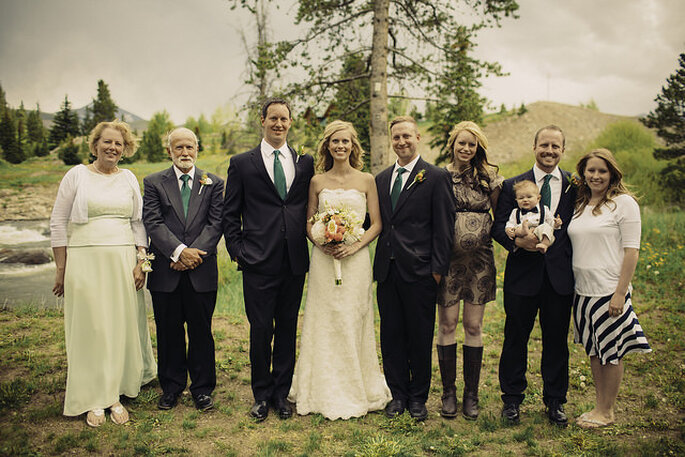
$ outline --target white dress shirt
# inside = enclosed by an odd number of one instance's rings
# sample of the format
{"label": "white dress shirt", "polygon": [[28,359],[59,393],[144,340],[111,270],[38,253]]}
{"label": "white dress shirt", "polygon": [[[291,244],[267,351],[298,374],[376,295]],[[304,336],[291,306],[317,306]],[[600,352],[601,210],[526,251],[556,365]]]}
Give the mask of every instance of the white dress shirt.
{"label": "white dress shirt", "polygon": [[406,183],[416,164],[420,157],[417,153],[417,157],[405,166],[400,166],[397,161],[396,161],[391,178],[390,183],[390,194],[392,194],[392,189],[394,185],[395,180],[398,174],[398,170],[400,167],[405,169],[406,171],[401,175],[402,179],[402,185],[401,189],[404,190]]}
{"label": "white dress shirt", "polygon": [[[182,251],[188,246],[182,243],[177,246],[177,247],[173,252],[170,258],[173,262],[177,262]],[[182,182],[181,177],[184,173],[173,164],[173,169],[176,175],[177,179],[177,183],[180,191],[184,183]],[[192,189],[196,169],[194,165],[191,170],[186,174],[190,176],[190,178],[188,181],[188,185],[192,191]]]}
{"label": "white dress shirt", "polygon": [[[550,205],[551,214],[555,216],[561,196],[562,184],[562,173],[557,165],[551,173],[552,177],[549,181],[550,189],[551,192]],[[536,162],[533,167],[533,171],[535,178],[535,182],[540,190],[544,182],[544,179],[547,173],[540,169]]]}
{"label": "white dress shirt", "polygon": [[[280,154],[279,158],[286,178],[286,190],[289,191],[295,176],[295,164],[292,157],[292,154],[286,142],[279,148]],[[274,179],[274,161],[275,157],[274,152],[277,149],[272,146],[264,139],[262,139],[261,146],[261,154],[268,174],[273,183]]]}

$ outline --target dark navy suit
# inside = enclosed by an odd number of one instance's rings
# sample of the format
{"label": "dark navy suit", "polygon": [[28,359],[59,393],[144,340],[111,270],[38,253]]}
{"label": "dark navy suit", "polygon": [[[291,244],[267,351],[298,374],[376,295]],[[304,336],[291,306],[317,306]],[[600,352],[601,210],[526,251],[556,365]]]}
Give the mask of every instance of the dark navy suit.
{"label": "dark navy suit", "polygon": [[[454,236],[455,204],[449,172],[419,159],[407,179],[393,212],[390,196],[390,183],[394,166],[390,167],[378,174],[376,181],[383,227],[378,239],[374,262],[374,279],[378,280],[377,291],[381,332],[380,336],[385,376],[394,400],[426,402],[430,385],[432,340],[434,331],[437,285],[432,274],[447,275]],[[425,170],[423,182],[414,182],[416,176],[421,170]]]}
{"label": "dark navy suit", "polygon": [[565,404],[568,385],[568,348],[567,341],[574,284],[571,262],[571,246],[567,233],[567,228],[574,211],[575,189],[569,186],[569,173],[562,170],[561,196],[555,213],[562,219],[562,227],[554,232],[555,240],[545,254],[515,248],[515,243],[505,234],[505,226],[511,212],[516,206],[513,184],[523,180],[536,181],[532,168],[524,174],[505,180],[497,205],[491,234],[493,238],[509,251],[507,258],[504,281],[504,306],[506,314],[504,341],[499,366],[500,383],[503,402],[520,404],[523,400],[526,387],[527,348],[529,337],[539,310],[542,335],[542,354],[541,369],[543,381],[543,399],[546,404],[553,399]]}
{"label": "dark navy suit", "polygon": [[227,250],[232,259],[236,261],[243,272],[243,287],[246,313],[250,326],[250,352],[252,388],[255,400],[259,402],[285,398],[289,391],[293,375],[295,359],[297,320],[305,277],[309,264],[308,247],[306,237],[306,218],[309,183],[314,173],[312,156],[306,155],[299,156],[290,149],[295,167],[295,176],[285,199],[281,199],[265,167],[260,146],[232,157],[228,171],[224,205],[223,224]]}

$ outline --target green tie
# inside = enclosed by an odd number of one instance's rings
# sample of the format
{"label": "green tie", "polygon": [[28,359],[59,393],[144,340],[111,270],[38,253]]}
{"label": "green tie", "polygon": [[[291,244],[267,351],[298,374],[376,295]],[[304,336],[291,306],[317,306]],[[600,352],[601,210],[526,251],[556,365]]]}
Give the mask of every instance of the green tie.
{"label": "green tie", "polygon": [[274,150],[274,183],[277,190],[282,200],[286,200],[285,199],[287,195],[286,182],[285,174],[283,169],[282,164],[279,158],[279,154],[281,154],[279,150]]}
{"label": "green tie", "polygon": [[392,209],[394,210],[402,189],[402,174],[407,171],[405,168],[399,167],[397,171],[397,176],[394,182],[391,193],[391,197]]}
{"label": "green tie", "polygon": [[184,212],[184,216],[187,216],[189,200],[190,199],[191,191],[190,187],[187,182],[190,180],[190,176],[186,174],[182,174],[180,178],[183,182],[181,189],[181,195],[183,206]]}
{"label": "green tie", "polygon": [[549,182],[552,177],[552,174],[548,174],[544,177],[544,181],[540,191],[541,195],[541,204],[551,209],[551,190]]}

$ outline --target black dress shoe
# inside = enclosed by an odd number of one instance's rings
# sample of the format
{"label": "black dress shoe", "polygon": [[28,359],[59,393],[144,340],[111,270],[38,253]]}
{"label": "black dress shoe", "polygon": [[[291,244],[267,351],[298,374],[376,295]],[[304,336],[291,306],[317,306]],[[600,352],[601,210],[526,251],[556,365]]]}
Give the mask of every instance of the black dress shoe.
{"label": "black dress shoe", "polygon": [[290,403],[286,398],[279,398],[272,402],[273,403],[273,407],[277,413],[280,419],[289,419],[292,415],[292,407]]}
{"label": "black dress shoe", "polygon": [[193,397],[193,399],[196,409],[200,411],[206,411],[213,408],[214,404],[211,396],[203,394],[198,395]]}
{"label": "black dress shoe", "polygon": [[261,422],[267,418],[269,409],[267,401],[256,401],[249,412],[250,416],[257,420]]}
{"label": "black dress shoe", "polygon": [[562,427],[566,427],[568,424],[568,420],[564,410],[563,406],[560,402],[556,400],[551,400],[547,406],[547,415],[549,420],[551,424],[556,425]]}
{"label": "black dress shoe", "polygon": [[423,421],[427,418],[428,414],[425,404],[425,402],[419,401],[410,401],[408,405],[408,409],[412,418],[419,421]]}
{"label": "black dress shoe", "polygon": [[501,417],[507,421],[512,424],[518,424],[520,420],[519,404],[515,403],[506,403],[502,410]]}
{"label": "black dress shoe", "polygon": [[158,408],[161,410],[169,410],[176,406],[178,399],[178,394],[167,393],[163,393],[161,397],[158,402]]}
{"label": "black dress shoe", "polygon": [[393,398],[385,407],[385,412],[387,417],[392,418],[396,417],[400,415],[404,412],[405,408],[405,402],[402,400]]}

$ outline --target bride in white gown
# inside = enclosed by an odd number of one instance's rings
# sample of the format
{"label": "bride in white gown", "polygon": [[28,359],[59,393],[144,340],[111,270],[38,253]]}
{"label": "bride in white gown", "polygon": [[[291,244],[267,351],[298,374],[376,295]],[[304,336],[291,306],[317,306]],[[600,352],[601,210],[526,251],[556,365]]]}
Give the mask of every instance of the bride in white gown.
{"label": "bride in white gown", "polygon": [[[297,414],[319,413],[331,420],[362,416],[368,412],[382,409],[392,398],[379,366],[374,329],[374,314],[372,296],[372,271],[368,245],[381,232],[381,220],[376,187],[373,175],[361,172],[363,151],[352,123],[335,120],[327,126],[318,147],[318,169],[326,172],[312,177],[309,190],[308,218],[327,207],[354,210],[362,219],[368,208],[371,224],[359,242],[349,245],[323,246],[314,241],[311,230],[313,223],[307,222],[307,234],[314,244],[309,272],[307,295],[302,326],[299,357],[296,364],[289,400],[296,402]],[[335,285],[334,258],[339,259],[342,267],[342,285]]]}

